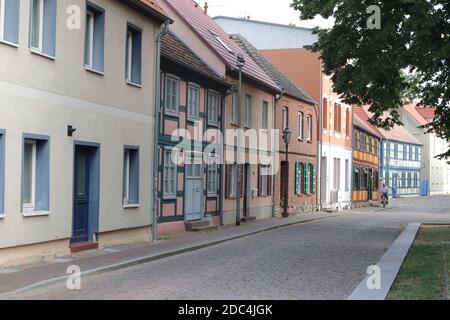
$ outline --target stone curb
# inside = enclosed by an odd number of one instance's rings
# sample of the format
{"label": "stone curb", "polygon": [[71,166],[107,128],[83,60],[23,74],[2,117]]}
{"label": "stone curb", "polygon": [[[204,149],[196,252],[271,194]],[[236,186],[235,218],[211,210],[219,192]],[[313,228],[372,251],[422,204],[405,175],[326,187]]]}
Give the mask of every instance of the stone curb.
{"label": "stone curb", "polygon": [[[348,211],[344,214],[338,214],[330,216],[313,218],[299,221],[295,221],[275,226],[268,227],[242,234],[233,236],[210,242],[206,242],[195,245],[158,254],[151,255],[125,261],[115,264],[110,265],[81,272],[81,276],[85,276],[105,273],[155,261],[166,258],[206,248],[218,245],[219,244],[243,238],[261,233],[301,224],[330,219],[347,215],[350,213]],[[68,275],[66,275],[45,280],[17,289],[8,292],[0,293],[0,299],[9,296],[25,292],[34,289],[47,286],[65,281],[68,279]],[[77,264],[75,260],[73,264]]]}
{"label": "stone curb", "polygon": [[381,285],[380,289],[369,289],[367,284],[369,279],[373,275],[367,275],[360,283],[348,298],[348,300],[385,300],[405,258],[414,240],[421,225],[420,223],[409,223],[400,235],[381,258],[376,265],[380,268],[380,272]]}

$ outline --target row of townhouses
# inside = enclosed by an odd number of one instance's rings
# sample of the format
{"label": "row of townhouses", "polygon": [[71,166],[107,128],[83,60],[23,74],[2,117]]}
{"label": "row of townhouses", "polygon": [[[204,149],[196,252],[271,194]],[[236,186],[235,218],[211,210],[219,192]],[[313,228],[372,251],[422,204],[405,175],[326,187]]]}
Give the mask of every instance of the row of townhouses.
{"label": "row of townhouses", "polygon": [[302,48],[316,40],[311,30],[227,17],[211,18],[203,7],[191,0],[0,0],[0,266],[22,263],[83,250],[154,239],[163,234],[197,230],[279,216],[286,210],[290,215],[319,209],[341,210],[377,201],[381,184],[386,183],[395,196],[450,192],[449,166],[434,157],[447,147],[446,142],[424,132],[418,127],[432,121],[433,109],[409,105],[401,111],[406,126],[387,131],[372,126],[369,121],[371,115],[367,107],[346,105],[333,91],[331,78],[323,74],[319,55]]}

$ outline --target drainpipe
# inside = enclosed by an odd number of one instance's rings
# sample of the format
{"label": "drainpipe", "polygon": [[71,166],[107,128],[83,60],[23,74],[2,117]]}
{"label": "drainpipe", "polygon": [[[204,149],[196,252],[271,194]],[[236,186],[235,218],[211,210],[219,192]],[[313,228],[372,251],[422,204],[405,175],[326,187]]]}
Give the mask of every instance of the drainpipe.
{"label": "drainpipe", "polygon": [[157,227],[158,219],[157,215],[158,211],[158,196],[159,164],[159,143],[160,123],[161,101],[161,81],[160,76],[161,54],[161,39],[169,30],[170,21],[166,20],[162,28],[161,32],[157,36],[156,43],[156,47],[155,78],[155,109],[154,122],[153,165],[153,218],[152,227],[153,241],[158,241]]}
{"label": "drainpipe", "polygon": [[[277,125],[277,112],[278,102],[282,99],[284,92],[283,90],[277,98],[276,94],[274,99],[273,116],[273,128],[278,130]],[[276,218],[275,209],[276,200],[275,195],[275,174],[272,178],[272,218]],[[277,145],[279,146],[279,140],[277,141],[273,141],[274,146]],[[279,150],[274,150],[274,152],[279,152]]]}
{"label": "drainpipe", "polygon": [[[323,141],[323,99],[324,101],[323,92],[323,78],[322,67],[320,70],[321,75],[320,76],[320,100],[319,104],[320,108],[319,113],[319,125],[320,131],[318,136],[318,140],[317,149],[318,149],[317,156],[317,173],[318,181],[317,196],[318,208],[320,212],[322,209],[322,183],[327,184],[327,178],[325,175],[325,181],[323,181],[322,172],[322,163]],[[327,187],[324,189],[327,190]]]}
{"label": "drainpipe", "polygon": [[[219,179],[220,182],[219,201],[220,223],[222,227],[224,224],[224,208],[223,210],[224,204],[224,189],[223,187],[225,171],[225,150],[223,150],[222,155],[223,157],[221,167],[221,173]],[[226,95],[222,97],[221,121],[221,125],[222,139],[224,139],[225,133],[225,116],[226,102],[226,98],[229,94],[229,92],[228,91]],[[222,143],[222,147],[225,148],[225,142],[224,140],[220,143]]]}

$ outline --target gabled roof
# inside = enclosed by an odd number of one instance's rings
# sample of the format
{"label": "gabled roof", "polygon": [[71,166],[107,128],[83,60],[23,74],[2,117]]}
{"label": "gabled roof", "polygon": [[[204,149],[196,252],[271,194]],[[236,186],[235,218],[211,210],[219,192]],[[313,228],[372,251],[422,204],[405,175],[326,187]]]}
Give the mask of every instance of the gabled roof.
{"label": "gabled roof", "polygon": [[369,107],[365,106],[353,106],[354,114],[362,120],[367,123],[371,126],[371,128],[377,131],[381,137],[387,140],[391,140],[395,141],[402,142],[419,145],[423,145],[417,138],[412,135],[402,126],[395,125],[390,131],[378,128],[369,123],[368,121],[373,115],[368,111]]}
{"label": "gabled roof", "polygon": [[371,124],[363,120],[355,113],[353,116],[353,118],[354,126],[355,126],[359,128],[376,137],[381,138],[381,136],[379,132],[375,129],[373,128]]}
{"label": "gabled roof", "polygon": [[227,82],[219,76],[219,75],[212,70],[193,52],[178,38],[171,32],[169,32],[162,37],[161,46],[161,53],[162,57],[172,61],[176,63],[192,70],[212,79],[224,84]]}
{"label": "gabled roof", "polygon": [[433,120],[435,116],[435,109],[430,107],[419,107],[417,104],[414,103],[406,105],[405,104],[404,108],[420,126],[426,125],[433,121]]}
{"label": "gabled roof", "polygon": [[318,104],[308,94],[301,89],[292,81],[279,69],[271,62],[258,51],[246,38],[241,35],[231,35],[232,39],[243,49],[248,53],[251,57],[263,70],[266,74],[270,76],[275,83],[282,89],[284,93],[290,96],[301,100],[310,104]]}
{"label": "gabled roof", "polygon": [[222,62],[231,70],[237,70],[237,61],[236,54],[241,53],[245,58],[246,62],[243,71],[244,76],[260,83],[268,88],[277,92],[282,91],[271,78],[245,53],[215,21],[200,8],[199,4],[192,0],[160,0],[166,2],[191,28],[193,32],[197,34],[211,49]]}

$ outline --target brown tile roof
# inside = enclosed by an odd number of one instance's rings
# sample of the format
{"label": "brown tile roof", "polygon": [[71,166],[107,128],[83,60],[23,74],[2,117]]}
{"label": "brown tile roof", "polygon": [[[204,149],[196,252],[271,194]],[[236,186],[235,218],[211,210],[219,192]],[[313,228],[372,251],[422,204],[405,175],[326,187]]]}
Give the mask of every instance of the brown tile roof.
{"label": "brown tile roof", "polygon": [[197,34],[220,60],[231,70],[237,70],[236,64],[237,64],[236,54],[242,54],[245,58],[246,62],[243,71],[244,76],[260,83],[266,87],[277,92],[282,92],[278,86],[246,53],[243,49],[239,47],[221,27],[209,15],[205,13],[198,3],[192,0],[161,0],[168,4],[179,16],[190,27],[193,32]]}
{"label": "brown tile roof", "polygon": [[309,95],[300,88],[292,81],[279,69],[269,60],[260,53],[257,48],[252,45],[246,38],[241,35],[231,35],[232,39],[253,58],[254,61],[264,70],[266,74],[270,76],[279,87],[284,90],[284,93],[294,98],[296,98],[313,105],[317,104]]}
{"label": "brown tile roof", "polygon": [[403,108],[417,121],[419,125],[426,125],[433,121],[433,120],[435,116],[435,109],[430,107],[421,107],[414,103],[403,106],[405,107]]}
{"label": "brown tile roof", "polygon": [[[378,128],[369,123],[370,126],[378,132],[381,137],[387,140],[392,140],[394,141],[410,143],[410,144],[423,145],[417,138],[412,135],[402,126],[395,125],[390,131]],[[365,106],[353,106],[354,112],[356,115],[360,117],[363,121],[368,122],[368,119],[372,117],[372,114],[368,111],[369,107]]]}
{"label": "brown tile roof", "polygon": [[225,84],[225,80],[223,79],[206,65],[195,53],[191,51],[187,45],[186,45],[171,32],[169,32],[162,37],[161,46],[161,56],[177,63],[197,72],[205,76]]}

